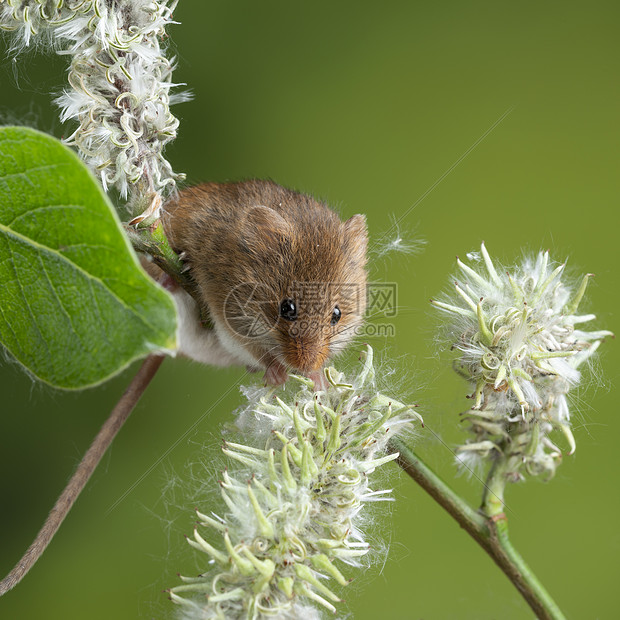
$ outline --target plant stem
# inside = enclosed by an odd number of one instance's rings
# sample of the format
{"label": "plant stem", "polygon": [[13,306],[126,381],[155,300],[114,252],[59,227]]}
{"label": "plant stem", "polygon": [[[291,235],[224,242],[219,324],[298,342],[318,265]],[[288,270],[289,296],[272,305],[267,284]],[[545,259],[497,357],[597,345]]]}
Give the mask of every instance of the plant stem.
{"label": "plant stem", "polygon": [[116,435],[130,414],[163,361],[163,356],[154,354],[147,357],[105,422],[49,514],[44,524],[33,542],[13,569],[0,583],[0,596],[12,589],[29,571],[45,550],[86,484]]}
{"label": "plant stem", "polygon": [[[392,447],[399,451],[398,463],[422,488],[454,518],[491,557],[522,595],[540,620],[565,620],[565,616],[509,540],[507,519],[503,513],[493,510],[492,516],[487,517],[472,508],[434,473],[413,451],[399,440],[393,439],[391,443]],[[496,489],[490,487],[484,495],[494,506],[499,499],[503,505],[503,487],[500,496],[492,496]]]}
{"label": "plant stem", "polygon": [[149,257],[158,270],[154,271],[143,265],[148,274],[166,288],[160,277],[162,272],[168,275],[176,285],[184,289],[189,295],[195,299],[201,309],[201,324],[208,329],[213,328],[212,320],[204,308],[204,304],[200,298],[194,281],[186,270],[180,258],[171,247],[164,231],[162,221],[159,219],[148,225],[141,224],[136,227],[125,224],[124,228],[135,251]]}
{"label": "plant stem", "polygon": [[493,463],[490,470],[484,487],[481,510],[488,519],[494,519],[504,515],[504,493],[506,482],[505,471],[506,473],[506,465],[505,458],[503,455],[497,458]]}

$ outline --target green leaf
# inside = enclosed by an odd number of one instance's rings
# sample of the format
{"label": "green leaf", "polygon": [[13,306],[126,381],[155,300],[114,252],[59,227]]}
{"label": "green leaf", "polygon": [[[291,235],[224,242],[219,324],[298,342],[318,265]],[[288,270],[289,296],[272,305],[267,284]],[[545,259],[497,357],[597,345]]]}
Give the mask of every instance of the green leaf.
{"label": "green leaf", "polygon": [[63,389],[78,389],[98,384],[120,371],[133,361],[150,353],[175,349],[176,311],[170,295],[151,280],[140,267],[137,258],[123,232],[117,215],[100,186],[76,155],[54,138],[28,128],[0,127],[0,343],[33,375],[44,382]]}

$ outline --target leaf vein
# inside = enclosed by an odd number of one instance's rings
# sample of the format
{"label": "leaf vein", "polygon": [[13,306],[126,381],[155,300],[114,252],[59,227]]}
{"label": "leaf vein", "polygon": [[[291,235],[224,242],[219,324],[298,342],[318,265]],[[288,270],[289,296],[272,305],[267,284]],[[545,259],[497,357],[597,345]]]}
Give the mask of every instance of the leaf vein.
{"label": "leaf vein", "polygon": [[51,205],[47,205],[31,208],[24,212],[16,216],[9,222],[5,224],[7,227],[11,227],[14,223],[20,219],[25,217],[35,212],[43,210],[66,209],[71,209],[86,210],[85,206],[79,205],[70,205],[55,204]]}
{"label": "leaf vein", "polygon": [[[37,257],[47,280],[50,288],[56,298],[63,313],[66,317],[70,325],[73,332],[77,337],[84,352],[89,352],[87,347],[84,342],[81,335],[75,326],[71,315],[67,310],[63,302],[62,298],[58,293],[53,281],[48,272],[40,254]],[[104,370],[96,356],[94,358],[95,364],[100,370]]]}
{"label": "leaf vein", "polygon": [[[15,345],[19,350],[21,354],[25,357],[25,353],[21,346],[21,344],[16,333],[15,332],[10,322],[6,318],[2,305],[0,305],[0,314],[5,325],[6,325],[13,336]],[[8,347],[3,341],[3,346]]]}
{"label": "leaf vein", "polygon": [[28,173],[42,170],[55,168],[67,166],[69,164],[65,162],[58,162],[60,163],[49,164],[38,166],[34,166],[30,168],[25,168],[19,172],[5,174],[0,176],[0,181],[7,179],[25,176],[28,177]]}
{"label": "leaf vein", "polygon": [[[88,281],[92,297],[94,301],[94,305],[98,316],[99,316],[99,321],[102,326],[105,322],[103,318],[103,314],[100,307],[98,298],[95,290],[93,280]],[[101,329],[99,333],[100,333],[105,341],[113,350],[117,349],[116,343],[114,341],[110,341],[108,337],[107,331]]]}
{"label": "leaf vein", "polygon": [[38,332],[43,343],[48,353],[48,359],[50,359],[49,352],[50,354],[50,348],[38,324],[32,311],[32,309],[27,297],[21,280],[17,271],[17,264],[15,260],[13,249],[11,243],[7,239],[7,245],[10,255],[10,263],[13,269],[18,287],[24,302],[24,304],[28,311],[32,319],[32,322]]}
{"label": "leaf vein", "polygon": [[[130,306],[107,285],[104,280],[89,273],[84,269],[72,261],[59,251],[39,243],[34,240],[27,237],[5,225],[0,223],[0,233],[3,232],[8,236],[12,236],[22,243],[33,246],[37,251],[54,255],[63,262],[67,263],[87,279],[91,279],[97,282],[114,298],[128,311],[132,314],[151,331],[156,331],[154,326],[149,322],[139,313],[135,309]],[[18,280],[20,287],[22,283]]]}

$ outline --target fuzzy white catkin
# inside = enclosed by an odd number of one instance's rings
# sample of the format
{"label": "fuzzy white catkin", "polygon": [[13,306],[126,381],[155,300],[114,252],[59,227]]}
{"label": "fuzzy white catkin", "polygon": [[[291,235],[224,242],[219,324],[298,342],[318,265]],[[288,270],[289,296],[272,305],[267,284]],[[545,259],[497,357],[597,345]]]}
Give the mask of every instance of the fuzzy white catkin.
{"label": "fuzzy white catkin", "polygon": [[0,28],[12,32],[13,48],[18,51],[33,44],[48,44],[71,58],[68,79],[70,85],[56,101],[60,107],[62,121],[75,120],[78,126],[65,142],[76,147],[82,158],[99,176],[105,189],[115,187],[123,198],[129,198],[132,210],[142,209],[156,195],[163,197],[173,191],[180,175],[174,172],[163,154],[165,145],[175,138],[179,122],[169,110],[174,96],[170,96],[174,59],[167,59],[163,43],[166,36],[165,27],[172,22],[172,13],[178,1],[128,0],[0,0]]}
{"label": "fuzzy white catkin", "polygon": [[504,458],[503,470],[508,480],[517,481],[523,479],[523,474],[553,476],[563,453],[549,436],[556,429],[565,435],[571,453],[576,449],[570,423],[567,393],[580,382],[581,374],[578,368],[595,353],[603,338],[613,335],[608,331],[584,331],[576,327],[595,318],[593,314],[580,315],[576,314],[591,274],[587,274],[577,287],[563,283],[564,265],[551,265],[548,252],[538,254],[535,259],[526,258],[521,265],[507,271],[496,266],[482,243],[478,270],[457,260],[460,271],[455,287],[455,298],[448,302],[436,301],[431,302],[447,314],[447,327],[453,349],[458,351],[457,370],[472,383],[474,406],[462,416],[469,423],[473,437],[457,449],[457,459],[464,468],[471,469],[489,461]]}
{"label": "fuzzy white catkin", "polygon": [[[339,597],[334,593],[332,582],[345,587],[350,580],[340,571],[357,566],[370,549],[360,526],[369,524],[363,512],[366,503],[389,499],[390,490],[375,490],[371,485],[374,471],[399,455],[387,453],[389,438],[408,429],[414,419],[422,420],[412,409],[375,391],[372,349],[367,347],[358,375],[349,383],[333,367],[325,372],[330,386],[324,391],[314,393],[310,380],[291,376],[285,392],[255,388],[246,390],[247,404],[239,411],[237,423],[244,444],[225,442],[224,453],[235,461],[222,475],[221,492],[227,511],[220,516],[198,512],[198,523],[189,544],[203,554],[204,573],[197,577],[181,577],[184,583],[169,590],[172,600],[182,606],[184,619],[321,618],[320,609],[335,612]],[[296,381],[301,389],[292,392]]]}

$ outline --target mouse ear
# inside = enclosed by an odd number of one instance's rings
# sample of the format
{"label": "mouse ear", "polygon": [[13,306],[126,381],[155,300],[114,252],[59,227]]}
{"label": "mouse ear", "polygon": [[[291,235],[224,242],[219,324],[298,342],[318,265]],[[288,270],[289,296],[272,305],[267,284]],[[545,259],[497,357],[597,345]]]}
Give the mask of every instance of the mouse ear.
{"label": "mouse ear", "polygon": [[271,208],[262,205],[258,205],[251,208],[247,213],[245,219],[245,238],[244,240],[251,249],[258,253],[271,252],[285,242],[289,236],[291,228],[289,224],[281,215]]}
{"label": "mouse ear", "polygon": [[366,259],[366,253],[368,242],[368,235],[365,215],[357,214],[350,218],[343,224],[345,235],[345,247],[347,252],[355,262],[359,262],[365,265]]}

